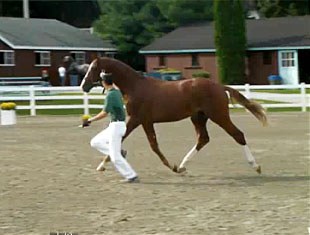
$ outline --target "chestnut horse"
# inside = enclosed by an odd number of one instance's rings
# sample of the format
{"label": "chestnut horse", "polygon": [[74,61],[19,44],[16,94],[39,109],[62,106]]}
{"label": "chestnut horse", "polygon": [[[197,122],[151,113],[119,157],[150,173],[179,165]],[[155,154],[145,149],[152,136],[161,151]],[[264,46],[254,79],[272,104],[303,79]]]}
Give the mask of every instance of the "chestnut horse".
{"label": "chestnut horse", "polygon": [[[120,89],[123,95],[127,97],[127,102],[126,106],[129,119],[127,123],[127,130],[123,138],[123,141],[137,126],[142,125],[152,149],[159,157],[163,163],[165,165],[175,172],[181,173],[186,170],[185,163],[204,146],[209,142],[209,136],[206,128],[206,124],[209,118],[221,127],[238,143],[243,146],[244,153],[249,164],[259,173],[261,173],[261,168],[256,162],[246,142],[244,135],[232,122],[229,115],[229,100],[226,92],[240,104],[250,111],[256,118],[264,124],[267,124],[267,120],[264,110],[259,104],[249,100],[236,90],[227,86],[224,86],[214,81],[203,78],[188,79],[179,81],[164,81],[151,78],[147,78],[137,72],[127,65],[118,60],[105,57],[94,59],[91,64],[81,84],[83,91],[88,92],[97,85],[102,71],[111,74],[115,85]],[[196,145],[191,149],[183,159],[179,167],[171,165],[160,150],[158,144],[154,128],[154,123],[169,122],[178,121],[190,117],[196,131],[198,138]]]}

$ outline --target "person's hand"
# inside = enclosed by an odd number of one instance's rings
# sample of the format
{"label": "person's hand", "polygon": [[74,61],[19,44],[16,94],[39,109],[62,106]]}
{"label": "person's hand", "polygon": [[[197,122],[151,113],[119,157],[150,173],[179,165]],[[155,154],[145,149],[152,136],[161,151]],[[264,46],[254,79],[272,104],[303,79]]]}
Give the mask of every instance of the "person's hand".
{"label": "person's hand", "polygon": [[90,120],[91,116],[88,114],[84,114],[82,117],[82,125],[79,126],[84,128],[85,127],[91,126],[90,125],[91,121]]}
{"label": "person's hand", "polygon": [[82,126],[83,128],[86,127],[90,126],[91,120],[90,122],[87,118],[87,120],[83,120]]}

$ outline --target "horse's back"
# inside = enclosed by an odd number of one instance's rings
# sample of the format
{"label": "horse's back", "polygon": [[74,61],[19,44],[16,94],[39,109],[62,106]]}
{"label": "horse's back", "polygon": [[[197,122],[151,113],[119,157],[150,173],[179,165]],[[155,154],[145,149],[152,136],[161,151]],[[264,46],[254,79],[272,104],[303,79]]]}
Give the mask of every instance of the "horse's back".
{"label": "horse's back", "polygon": [[191,79],[180,81],[180,86],[183,86],[186,93],[191,93],[190,97],[187,96],[187,99],[191,101],[192,113],[203,112],[208,116],[212,116],[218,113],[227,113],[228,109],[228,99],[223,85],[214,80],[203,78],[194,78],[196,79]]}

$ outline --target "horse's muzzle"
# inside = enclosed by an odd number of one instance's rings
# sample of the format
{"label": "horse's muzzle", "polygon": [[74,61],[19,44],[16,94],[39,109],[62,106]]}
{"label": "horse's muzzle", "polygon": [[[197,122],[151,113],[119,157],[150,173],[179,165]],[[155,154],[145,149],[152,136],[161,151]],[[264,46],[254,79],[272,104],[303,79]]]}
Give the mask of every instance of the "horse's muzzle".
{"label": "horse's muzzle", "polygon": [[94,86],[91,84],[86,84],[84,83],[81,87],[83,91],[84,92],[88,93]]}
{"label": "horse's muzzle", "polygon": [[81,84],[81,87],[84,93],[85,91],[86,93],[90,92],[90,91],[93,87],[97,87],[98,86],[103,87],[103,94],[105,90],[100,81],[97,82],[96,82],[89,84],[85,83]]}

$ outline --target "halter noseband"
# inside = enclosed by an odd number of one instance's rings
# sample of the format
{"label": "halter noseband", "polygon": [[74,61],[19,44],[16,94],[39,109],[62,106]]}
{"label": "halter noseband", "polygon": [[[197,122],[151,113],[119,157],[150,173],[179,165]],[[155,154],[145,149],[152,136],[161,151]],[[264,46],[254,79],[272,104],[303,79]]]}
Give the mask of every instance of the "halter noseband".
{"label": "halter noseband", "polygon": [[103,85],[102,86],[102,81],[104,81],[105,76],[108,76],[112,74],[110,73],[105,73],[105,72],[103,69],[99,76],[99,80],[95,82],[92,83],[93,88],[94,87],[101,86],[103,88],[103,92],[101,93],[104,93],[105,89]]}

